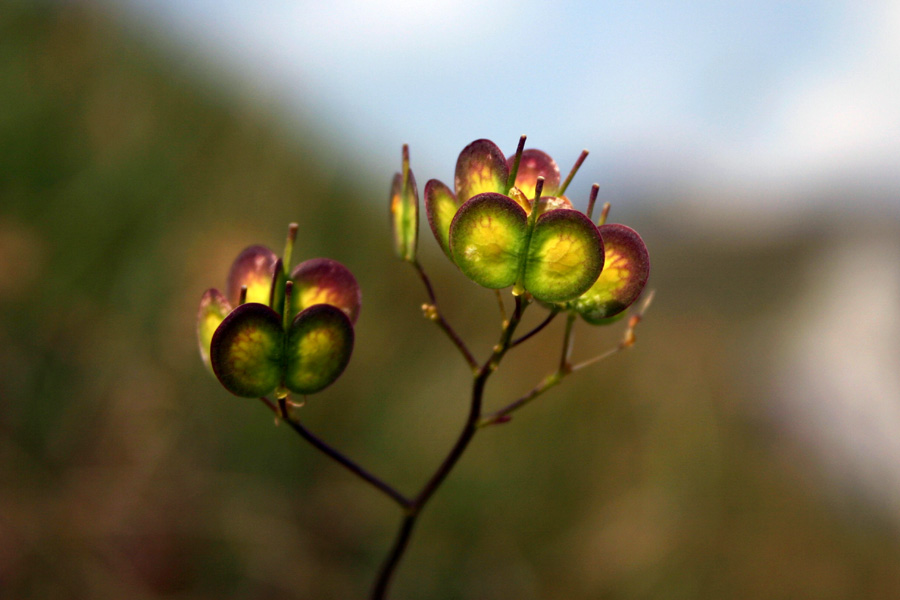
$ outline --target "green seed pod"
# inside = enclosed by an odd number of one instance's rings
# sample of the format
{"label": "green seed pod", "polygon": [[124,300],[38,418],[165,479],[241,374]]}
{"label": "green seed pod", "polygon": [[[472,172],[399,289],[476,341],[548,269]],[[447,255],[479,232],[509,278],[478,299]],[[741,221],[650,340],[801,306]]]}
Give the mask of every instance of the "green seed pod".
{"label": "green seed pod", "polygon": [[605,251],[605,263],[602,271],[594,284],[580,297],[569,303],[569,307],[578,312],[588,323],[601,324],[625,310],[639,298],[649,277],[650,266],[647,248],[640,236],[632,229],[622,224],[604,224],[598,228],[603,239]]}

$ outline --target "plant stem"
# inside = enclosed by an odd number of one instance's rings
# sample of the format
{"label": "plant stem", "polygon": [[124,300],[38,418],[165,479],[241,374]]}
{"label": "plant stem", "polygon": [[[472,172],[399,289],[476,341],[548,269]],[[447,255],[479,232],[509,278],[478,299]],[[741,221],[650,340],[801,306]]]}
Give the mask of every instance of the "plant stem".
{"label": "plant stem", "polygon": [[484,389],[490,376],[497,368],[506,352],[512,347],[512,337],[521,320],[525,305],[521,296],[516,296],[514,313],[504,327],[499,344],[495,346],[489,359],[478,369],[473,382],[469,414],[461,432],[456,442],[440,465],[409,506],[391,550],[379,573],[371,598],[373,600],[383,600],[386,596],[390,581],[406,550],[413,529],[421,511],[449,474],[468,446],[478,429],[482,410]]}
{"label": "plant stem", "polygon": [[387,590],[395,570],[407,547],[417,518],[417,514],[409,514],[405,515],[393,546],[379,573],[378,578],[373,589],[372,600],[380,600],[386,597]]}
{"label": "plant stem", "polygon": [[549,375],[530,391],[526,394],[513,402],[502,408],[485,416],[479,420],[477,427],[482,428],[487,426],[504,422],[507,420],[508,415],[517,410],[562,381],[565,375],[557,371]]}
{"label": "plant stem", "polygon": [[501,317],[501,322],[505,323],[507,320],[506,310],[501,294],[500,289],[496,290],[495,289],[495,293]]}
{"label": "plant stem", "polygon": [[288,412],[286,398],[279,399],[277,405],[266,398],[260,399],[279,417],[285,421],[298,434],[317,449],[343,466],[351,472],[367,482],[386,495],[399,505],[405,510],[412,506],[413,502],[390,485],[353,461],[318,437],[297,420],[291,417]]}
{"label": "plant stem", "polygon": [[477,421],[480,417],[484,387],[489,374],[482,371],[476,379],[473,388],[470,406],[470,411],[465,424],[456,442],[441,464],[413,501],[417,510],[427,502],[445,479],[457,462],[467,447],[475,433]]}
{"label": "plant stem", "polygon": [[[408,546],[419,515],[425,506],[455,466],[480,428],[508,420],[509,415],[560,382],[568,374],[604,359],[634,345],[634,329],[641,320],[654,294],[650,292],[640,311],[630,317],[624,337],[617,346],[602,354],[573,366],[570,362],[572,347],[572,329],[576,318],[569,314],[564,335],[559,367],[527,394],[497,411],[482,417],[483,395],[488,379],[497,368],[508,350],[527,339],[545,327],[556,314],[551,315],[533,331],[513,342],[513,336],[529,303],[520,295],[515,295],[515,307],[511,317],[504,325],[499,343],[494,347],[491,356],[479,367],[448,324],[445,329],[469,361],[475,366],[469,414],[457,440],[437,469],[415,497],[410,499],[385,482],[357,464],[316,436],[298,421],[289,415],[287,397],[278,398],[277,404],[264,397],[259,399],[278,416],[284,420],[302,437],[316,448],[389,497],[403,509],[404,517],[392,547],[378,574],[371,596],[371,600],[385,600],[391,580]],[[427,276],[417,263],[413,263],[420,274],[436,312],[434,294]]]}
{"label": "plant stem", "polygon": [[425,306],[426,316],[436,323],[445,333],[461,353],[469,366],[473,371],[478,368],[478,363],[463,341],[444,318],[438,307],[436,297],[430,280],[419,262],[416,260],[410,262],[416,270],[426,289],[429,299],[430,304]]}
{"label": "plant stem", "polygon": [[482,417],[477,424],[477,428],[507,422],[510,414],[524,406],[540,395],[561,382],[565,377],[574,372],[597,363],[633,346],[635,342],[634,331],[642,319],[653,298],[654,293],[652,290],[648,295],[639,311],[630,317],[625,331],[621,340],[617,345],[598,355],[574,365],[570,362],[572,347],[572,327],[576,317],[570,313],[567,323],[563,343],[562,356],[557,370],[546,377],[528,393],[500,409]]}
{"label": "plant stem", "polygon": [[520,337],[511,343],[511,347],[514,347],[526,341],[538,333],[551,323],[560,312],[554,308],[541,323],[529,332]]}
{"label": "plant stem", "polygon": [[562,374],[567,374],[571,369],[570,360],[574,342],[572,332],[576,316],[574,313],[569,313],[566,324],[562,349],[562,353],[559,364],[558,372]]}

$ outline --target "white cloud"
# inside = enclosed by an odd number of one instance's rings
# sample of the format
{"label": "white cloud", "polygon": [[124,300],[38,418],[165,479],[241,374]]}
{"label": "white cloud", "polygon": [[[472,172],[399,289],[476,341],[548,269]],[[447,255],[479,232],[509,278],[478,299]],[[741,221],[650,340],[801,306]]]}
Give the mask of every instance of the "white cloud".
{"label": "white cloud", "polygon": [[[301,8],[294,8],[295,4],[287,2],[284,11],[270,13],[269,21],[273,25],[280,23],[293,23],[294,35],[300,29],[311,46],[331,46],[338,43],[344,51],[363,51],[380,56],[419,51],[439,49],[460,38],[471,37],[487,30],[510,9],[506,2],[476,2],[472,0],[434,0],[427,2],[412,0],[373,1],[344,0],[333,0],[329,2],[313,2]],[[291,35],[289,24],[287,35]]]}
{"label": "white cloud", "polygon": [[293,1],[127,0],[180,31],[184,39],[233,66],[236,75],[301,114],[327,124],[369,155],[410,142],[421,158],[432,157],[451,165],[457,151],[474,137],[493,137],[505,147],[523,133],[556,156],[588,146],[596,155],[612,157],[620,171],[666,173],[706,185],[726,185],[773,198],[772,190],[821,184],[824,178],[890,178],[900,161],[900,5],[892,0],[861,4],[843,0],[797,4],[773,2],[700,3],[688,12],[662,1],[646,0],[627,4],[599,3],[589,6],[563,2],[550,9],[534,0],[438,0],[434,2],[338,0],[330,2]]}
{"label": "white cloud", "polygon": [[844,31],[834,31],[829,35],[832,45],[787,79],[782,89],[771,96],[767,110],[756,125],[756,134],[748,136],[747,145],[725,148],[718,167],[740,178],[778,184],[821,182],[832,178],[846,181],[868,177],[891,177],[900,162],[900,5],[894,2],[856,6]]}

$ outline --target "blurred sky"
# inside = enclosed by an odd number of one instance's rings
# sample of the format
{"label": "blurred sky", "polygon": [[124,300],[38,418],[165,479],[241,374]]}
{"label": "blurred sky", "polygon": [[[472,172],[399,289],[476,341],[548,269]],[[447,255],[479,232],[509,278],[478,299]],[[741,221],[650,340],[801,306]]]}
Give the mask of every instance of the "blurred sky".
{"label": "blurred sky", "polygon": [[[380,170],[397,170],[400,144],[409,142],[419,179],[450,179],[457,152],[472,139],[488,136],[510,153],[520,133],[529,134],[530,144],[550,152],[566,171],[583,146],[593,151],[585,171],[609,187],[670,185],[672,181],[737,190],[729,202],[749,201],[770,210],[787,208],[783,196],[791,194],[793,203],[830,202],[815,192],[827,187],[860,188],[881,204],[900,190],[900,2],[893,0],[829,0],[782,2],[769,0],[673,2],[646,0],[627,2],[569,2],[438,0],[432,2],[335,0],[328,2],[281,0],[120,0],[125,15],[186,47],[216,64],[248,90],[288,114],[322,123],[353,143]],[[890,211],[900,210],[900,201],[887,200]]]}

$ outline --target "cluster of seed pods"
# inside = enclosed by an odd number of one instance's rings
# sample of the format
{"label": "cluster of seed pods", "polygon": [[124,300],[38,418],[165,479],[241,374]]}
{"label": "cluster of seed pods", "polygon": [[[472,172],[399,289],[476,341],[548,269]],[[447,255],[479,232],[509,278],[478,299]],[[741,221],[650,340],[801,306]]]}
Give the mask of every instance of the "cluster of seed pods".
{"label": "cluster of seed pods", "polygon": [[197,328],[201,357],[226,389],[236,395],[245,397],[286,396],[288,392],[306,395],[320,391],[335,381],[348,365],[354,342],[354,326],[360,310],[361,296],[355,277],[345,266],[331,259],[317,258],[302,262],[288,273],[287,268],[298,226],[291,224],[283,260],[266,246],[254,245],[243,250],[232,264],[227,280],[226,295],[214,288],[206,290],[201,299]]}
{"label": "cluster of seed pods", "polygon": [[[576,210],[564,192],[587,153],[583,153],[565,181],[561,181],[559,166],[549,155],[538,149],[524,149],[524,135],[514,155],[507,159],[498,146],[487,139],[476,140],[462,150],[456,164],[453,190],[437,179],[428,180],[424,189],[424,204],[430,228],[446,256],[471,280],[491,290],[511,287],[514,294],[528,293],[542,304],[578,313],[589,323],[600,324],[618,316],[640,297],[649,276],[649,255],[643,240],[632,228],[619,224],[605,223],[605,211],[596,226],[591,217],[598,187],[594,185],[586,214]],[[419,194],[409,164],[408,148],[403,149],[403,170],[394,176],[391,207],[396,249],[401,258],[414,261],[417,244]]]}
{"label": "cluster of seed pods", "polygon": [[[453,189],[433,178],[424,187],[424,202],[429,225],[443,252],[471,281],[490,289],[512,288],[514,295],[526,294],[550,308],[575,312],[591,324],[603,324],[621,314],[640,297],[649,276],[649,253],[639,234],[625,225],[605,223],[605,210],[596,225],[591,218],[597,189],[594,185],[586,213],[576,210],[564,192],[587,153],[581,156],[564,182],[556,161],[538,149],[525,149],[523,136],[514,155],[507,159],[496,143],[481,138],[464,147],[457,160]],[[226,389],[241,397],[262,397],[272,394],[283,399],[290,392],[305,395],[317,392],[334,382],[348,365],[354,342],[354,324],[360,311],[360,291],[354,276],[344,265],[327,258],[310,259],[287,271],[298,226],[291,224],[283,260],[266,246],[252,245],[240,253],[230,269],[225,294],[213,288],[202,294],[197,327],[201,357]],[[391,193],[391,213],[396,253],[406,261],[416,262],[419,219],[419,193],[409,163],[408,148],[404,147],[402,170],[394,176]]]}

